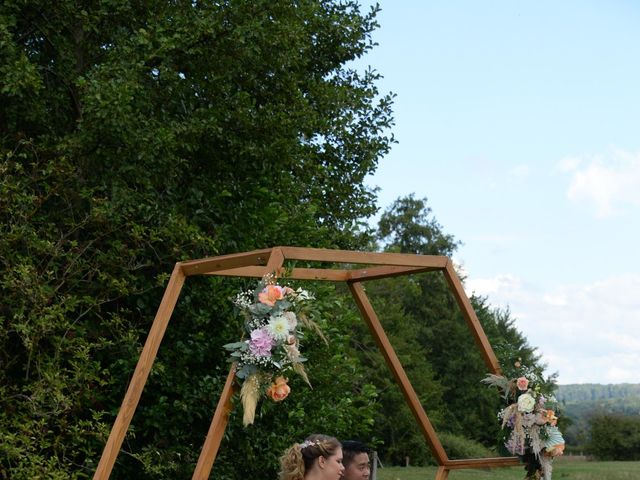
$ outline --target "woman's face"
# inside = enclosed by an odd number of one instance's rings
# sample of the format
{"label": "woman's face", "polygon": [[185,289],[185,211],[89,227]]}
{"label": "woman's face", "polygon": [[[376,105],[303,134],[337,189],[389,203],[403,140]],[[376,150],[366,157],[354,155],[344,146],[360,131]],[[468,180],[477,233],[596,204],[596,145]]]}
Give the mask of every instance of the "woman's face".
{"label": "woman's face", "polygon": [[333,456],[325,457],[319,457],[319,463],[321,468],[324,474],[323,477],[327,480],[338,480],[341,478],[345,468],[342,463],[343,456],[341,448],[338,448]]}

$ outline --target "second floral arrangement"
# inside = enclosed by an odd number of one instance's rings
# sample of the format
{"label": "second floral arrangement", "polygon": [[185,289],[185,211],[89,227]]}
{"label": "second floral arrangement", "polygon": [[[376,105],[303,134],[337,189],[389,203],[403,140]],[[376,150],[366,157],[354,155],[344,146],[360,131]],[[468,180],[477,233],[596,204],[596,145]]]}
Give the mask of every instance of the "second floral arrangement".
{"label": "second floral arrangement", "polygon": [[556,401],[540,374],[523,366],[517,361],[515,366],[519,374],[516,378],[510,379],[500,375],[487,375],[483,382],[500,390],[507,405],[497,414],[505,436],[504,445],[511,454],[519,456],[524,462],[527,473],[526,478],[533,480],[551,480],[553,459],[564,452],[565,442],[557,426]]}

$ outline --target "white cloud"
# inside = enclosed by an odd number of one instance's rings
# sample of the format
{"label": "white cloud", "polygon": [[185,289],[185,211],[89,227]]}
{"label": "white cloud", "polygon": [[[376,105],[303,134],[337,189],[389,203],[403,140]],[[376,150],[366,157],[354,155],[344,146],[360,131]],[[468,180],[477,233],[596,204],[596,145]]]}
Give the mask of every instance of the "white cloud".
{"label": "white cloud", "polygon": [[516,166],[509,172],[510,176],[517,178],[523,178],[528,177],[530,173],[530,169],[528,165],[524,164],[520,164]]}
{"label": "white cloud", "polygon": [[504,307],[509,306],[516,321],[515,325],[525,336],[531,345],[538,348],[544,362],[548,364],[549,373],[559,371],[559,383],[610,383],[629,382],[640,383],[640,296],[636,295],[640,287],[640,274],[627,274],[609,277],[593,283],[564,285],[550,290],[531,285],[511,274],[500,274],[493,278],[467,279],[466,283],[468,290],[487,296],[492,305]]}
{"label": "white cloud", "polygon": [[609,217],[630,206],[635,207],[640,206],[640,152],[632,153],[617,149],[613,149],[605,155],[594,156],[582,158],[572,157],[561,160],[558,165],[559,169],[571,175],[566,195],[572,202],[589,205],[595,209],[595,215],[599,218]]}

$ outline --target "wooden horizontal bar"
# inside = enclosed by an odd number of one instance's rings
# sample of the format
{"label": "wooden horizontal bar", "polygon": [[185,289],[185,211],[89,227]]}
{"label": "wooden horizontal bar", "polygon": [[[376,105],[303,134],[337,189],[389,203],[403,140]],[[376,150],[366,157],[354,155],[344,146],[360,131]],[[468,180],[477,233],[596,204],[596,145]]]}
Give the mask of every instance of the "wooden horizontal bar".
{"label": "wooden horizontal bar", "polygon": [[420,273],[437,270],[442,270],[437,267],[414,267],[392,266],[377,266],[379,267],[374,267],[349,271],[349,280],[358,281],[358,282],[392,277],[404,275]]}
{"label": "wooden horizontal bar", "polygon": [[350,272],[348,270],[332,269],[302,268],[292,268],[289,272],[286,278],[289,278],[299,280],[317,280],[340,281],[348,281]]}
{"label": "wooden horizontal bar", "polygon": [[495,457],[493,458],[484,458],[447,460],[444,464],[445,467],[449,469],[485,468],[497,467],[520,466],[521,462],[518,457]]}
{"label": "wooden horizontal bar", "polygon": [[[343,270],[326,269],[304,268],[295,268],[288,270],[280,268],[278,272],[278,276],[282,276],[286,273],[286,278],[298,280],[316,280],[339,281],[347,281],[349,278],[349,271]],[[249,267],[242,267],[226,270],[220,270],[208,273],[205,275],[227,276],[250,277],[262,278],[268,271],[267,267],[257,266],[251,266]]]}
{"label": "wooden horizontal bar", "polygon": [[248,277],[252,277],[261,278],[266,274],[268,270],[266,266],[247,266],[243,267],[239,267],[231,269],[219,270],[208,272],[204,275],[223,276]]}
{"label": "wooden horizontal bar", "polygon": [[307,248],[297,247],[280,247],[286,260],[302,260],[341,263],[368,264],[373,265],[390,265],[424,267],[432,267],[444,269],[448,261],[448,257],[444,256],[422,255],[391,253],[361,252],[342,250]]}
{"label": "wooden horizontal bar", "polygon": [[238,267],[257,265],[266,265],[271,255],[272,249],[267,249],[263,250],[259,250],[238,254],[234,254],[212,257],[190,261],[181,262],[181,267],[183,272],[186,276],[210,273],[220,270],[226,270]]}

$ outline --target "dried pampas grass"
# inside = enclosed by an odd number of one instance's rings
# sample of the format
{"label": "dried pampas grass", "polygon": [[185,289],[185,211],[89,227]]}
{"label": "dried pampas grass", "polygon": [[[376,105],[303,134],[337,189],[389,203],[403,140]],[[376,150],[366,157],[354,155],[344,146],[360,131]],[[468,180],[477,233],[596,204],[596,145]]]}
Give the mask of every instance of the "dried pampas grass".
{"label": "dried pampas grass", "polygon": [[247,377],[243,383],[240,393],[240,396],[243,407],[243,421],[244,427],[254,423],[256,407],[260,396],[260,383],[258,374],[254,374]]}

